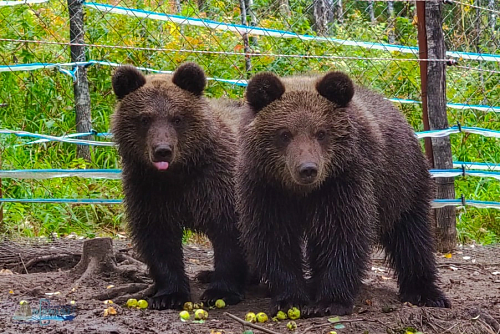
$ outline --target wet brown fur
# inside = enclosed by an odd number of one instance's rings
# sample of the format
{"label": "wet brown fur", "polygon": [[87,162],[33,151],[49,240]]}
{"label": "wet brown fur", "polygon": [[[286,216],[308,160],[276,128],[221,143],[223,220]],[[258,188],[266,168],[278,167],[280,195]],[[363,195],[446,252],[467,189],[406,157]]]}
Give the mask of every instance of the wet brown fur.
{"label": "wet brown fur", "polygon": [[[187,228],[204,233],[209,237],[214,248],[215,270],[211,276],[211,282],[201,299],[209,304],[218,299],[225,299],[227,304],[234,304],[242,300],[247,267],[238,239],[239,233],[236,227],[234,184],[236,141],[230,123],[223,118],[223,113],[213,109],[209,100],[202,96],[206,78],[203,72],[196,64],[188,63],[178,68],[174,75],[151,75],[146,77],[133,67],[125,66],[118,68],[113,77],[113,87],[119,101],[112,117],[112,130],[123,165],[123,183],[126,210],[130,231],[137,249],[148,266],[156,286],[156,293],[149,304],[155,309],[179,308],[191,298],[188,279],[185,273],[182,250],[183,229]],[[168,170],[159,171],[154,164],[156,147],[171,147],[171,155],[164,159],[169,162]],[[225,103],[226,108],[231,108],[231,104]]]}
{"label": "wet brown fur", "polygon": [[[438,287],[429,216],[432,187],[427,164],[414,133],[402,115],[389,101],[365,88],[354,86],[347,76],[338,72],[331,72],[321,77],[296,77],[279,79],[271,73],[260,73],[250,81],[246,94],[248,106],[242,121],[237,178],[238,207],[242,237],[251,261],[267,278],[272,296],[272,312],[292,306],[303,307],[305,315],[347,314],[352,312],[353,302],[368,268],[371,246],[375,240],[380,242],[397,274],[401,299],[419,305],[449,307],[450,303]],[[314,178],[304,177],[301,171],[305,165],[318,166]],[[311,269],[311,278],[306,281],[303,270],[304,264]],[[305,242],[307,257],[302,259],[301,246]]]}

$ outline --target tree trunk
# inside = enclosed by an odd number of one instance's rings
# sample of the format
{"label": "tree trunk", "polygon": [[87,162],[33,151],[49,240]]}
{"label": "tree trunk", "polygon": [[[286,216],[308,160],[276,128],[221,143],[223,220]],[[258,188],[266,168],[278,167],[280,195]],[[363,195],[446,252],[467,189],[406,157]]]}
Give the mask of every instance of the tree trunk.
{"label": "tree trunk", "polygon": [[495,0],[488,0],[488,7],[491,11],[490,10],[489,20],[489,24],[488,24],[491,31],[493,33],[495,32],[496,24],[496,16],[498,14],[494,11],[496,11],[496,7]]}
{"label": "tree trunk", "polygon": [[175,9],[177,14],[181,13],[182,9],[181,5],[181,1],[179,0],[175,0]]}
{"label": "tree trunk", "polygon": [[[253,9],[254,4],[253,0],[245,0],[247,14],[250,16],[250,26],[255,27],[257,24],[257,19],[255,13]],[[249,38],[249,41],[252,46],[256,47],[258,43],[257,44],[258,40],[255,36]]]}
{"label": "tree trunk", "polygon": [[[251,69],[251,59],[249,55],[248,54],[252,51],[250,50],[248,34],[244,33],[242,36],[244,46],[244,50],[246,54],[245,57],[245,68],[247,76],[247,78],[249,78]],[[245,0],[240,0],[241,22],[242,25],[247,26],[247,17],[246,4]]]}
{"label": "tree trunk", "polygon": [[[90,132],[92,127],[91,122],[91,105],[89,87],[86,68],[85,66],[75,66],[74,87],[75,108],[76,118],[76,128],[79,133],[86,133]],[[83,9],[82,2],[78,0],[68,0],[68,5],[70,24],[70,39],[71,43],[80,44],[84,44],[84,28]],[[85,51],[85,47],[81,45],[70,45],[72,62],[86,62]],[[85,159],[89,162],[91,158],[90,151],[90,146],[84,145],[77,145],[77,156]],[[91,139],[89,135],[80,139]]]}
{"label": "tree trunk", "polygon": [[370,20],[373,25],[376,22],[374,8],[374,2],[373,0],[369,0],[368,5],[368,9],[370,17]]}
{"label": "tree trunk", "polygon": [[[445,129],[449,127],[448,123],[446,105],[446,81],[445,77],[446,69],[446,63],[438,61],[429,61],[427,72],[427,102],[429,114],[429,123],[430,129]],[[441,2],[435,1],[425,1],[425,13],[428,54],[428,59],[445,59],[445,48],[444,35],[442,29],[442,7]],[[435,228],[437,244],[437,249],[442,252],[449,252],[454,250],[456,245],[456,211],[455,207],[446,207],[435,210]],[[433,163],[433,167],[437,169],[453,169],[453,164],[450,139],[449,137],[443,137],[441,138],[432,138]],[[455,198],[454,178],[436,178],[437,190],[437,198]]]}
{"label": "tree trunk", "polygon": [[394,6],[394,2],[389,0],[387,5],[388,7],[389,20],[388,21],[388,40],[390,44],[395,44],[395,19]]}
{"label": "tree trunk", "polygon": [[[337,20],[339,23],[343,23],[344,21],[344,16],[343,5],[342,0],[336,0],[335,4],[334,11],[336,14]],[[332,12],[332,18],[334,17],[333,13],[333,9],[331,12]]]}
{"label": "tree trunk", "polygon": [[313,5],[313,12],[315,24],[315,30],[318,35],[325,35],[327,31],[329,19],[329,8],[327,0],[314,0]]}
{"label": "tree trunk", "polygon": [[291,13],[290,5],[288,0],[280,0],[278,1],[279,11],[282,16],[288,17]]}

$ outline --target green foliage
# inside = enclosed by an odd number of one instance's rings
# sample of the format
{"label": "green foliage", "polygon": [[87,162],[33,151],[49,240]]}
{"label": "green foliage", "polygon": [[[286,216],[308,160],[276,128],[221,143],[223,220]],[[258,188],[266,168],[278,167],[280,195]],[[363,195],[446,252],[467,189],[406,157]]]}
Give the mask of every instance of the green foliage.
{"label": "green foliage", "polygon": [[[244,59],[244,45],[240,34],[102,12],[85,7],[85,41],[93,46],[86,48],[87,60],[100,60],[165,70],[173,70],[184,61],[195,61],[203,67],[210,78],[242,79],[261,71],[272,71],[280,75],[337,70],[348,72],[356,82],[374,89],[388,97],[421,100],[419,66],[414,55],[397,53],[346,45],[341,40],[388,43],[389,32],[394,30],[397,44],[417,46],[417,31],[413,15],[415,5],[408,2],[394,2],[396,16],[392,22],[385,2],[374,2],[375,22],[371,22],[367,8],[368,2],[344,0],[344,22],[330,22],[327,35],[337,40],[317,41],[259,36],[250,39],[252,52],[262,54],[251,58],[252,68],[247,72]],[[57,135],[76,132],[72,78],[55,70],[46,69],[28,72],[0,72],[0,87],[0,124],[2,128]],[[56,232],[62,234],[73,232],[83,235],[114,234],[124,229],[122,206],[6,203],[4,207],[4,232],[12,235],[35,236]],[[92,163],[77,158],[75,145],[56,143],[25,145],[30,139],[0,135],[2,151],[2,169],[53,168],[120,168],[119,159],[114,148],[92,147]],[[69,23],[65,2],[52,1],[41,5],[0,7],[0,29],[2,38],[17,39],[31,39],[48,42],[67,42],[69,38]],[[70,178],[58,178],[46,180],[3,179],[4,198],[122,198],[120,181]],[[499,105],[500,93],[498,78],[486,71],[498,70],[497,65],[486,62],[469,62],[467,66],[480,67],[485,71],[472,71],[450,67],[447,72],[447,93],[449,102],[477,104]],[[253,10],[259,27],[291,31],[299,34],[316,35],[311,1],[301,0],[290,1],[291,11],[284,15],[279,5],[282,1],[255,0]],[[447,46],[464,51],[497,53],[494,33],[486,32],[473,41],[470,34],[477,33],[477,25],[470,27],[475,11],[467,11],[466,7],[457,7],[453,10],[446,9],[443,27],[447,37]],[[112,67],[96,65],[88,67],[92,109],[93,128],[99,132],[108,132],[115,99],[111,90]],[[41,62],[58,63],[70,61],[69,47],[60,44],[9,42],[1,41],[0,46],[0,63],[7,64]],[[458,228],[461,241],[477,240],[486,243],[498,242],[500,234],[500,211],[468,208],[460,213]],[[474,135],[459,134],[451,136],[454,160],[500,163],[500,150],[497,140]],[[229,0],[206,0],[201,10],[193,0],[182,2],[181,15],[236,24],[241,22],[239,7]],[[469,199],[499,201],[500,183],[492,179],[469,178],[455,180],[457,197],[463,194]],[[449,122],[500,130],[499,114],[449,109]],[[122,0],[109,3],[176,15],[174,2],[155,2],[148,0]],[[206,96],[242,98],[244,88],[210,80]],[[401,108],[416,131],[423,131],[421,106],[402,104]],[[306,56],[324,56],[310,59]]]}

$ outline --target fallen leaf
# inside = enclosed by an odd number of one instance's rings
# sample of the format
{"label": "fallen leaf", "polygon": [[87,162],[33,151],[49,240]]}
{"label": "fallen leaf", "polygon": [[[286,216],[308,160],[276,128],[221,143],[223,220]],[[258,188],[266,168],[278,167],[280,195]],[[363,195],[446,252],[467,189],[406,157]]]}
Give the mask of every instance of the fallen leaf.
{"label": "fallen leaf", "polygon": [[0,275],[12,275],[14,274],[11,270],[7,269],[1,269],[0,271]]}
{"label": "fallen leaf", "polygon": [[103,314],[105,318],[106,317],[109,315],[116,315],[117,313],[116,309],[113,307],[109,307],[105,309],[104,310]]}
{"label": "fallen leaf", "polygon": [[340,317],[338,316],[330,318],[328,318],[328,321],[331,323],[336,323],[340,321]]}
{"label": "fallen leaf", "polygon": [[450,253],[448,253],[443,256],[446,258],[452,258],[452,254]]}
{"label": "fallen leaf", "polygon": [[13,294],[15,292],[13,290],[9,290],[9,294]]}
{"label": "fallen leaf", "polygon": [[206,321],[204,320],[193,320],[192,323],[197,323],[202,324]]}
{"label": "fallen leaf", "polygon": [[334,327],[336,329],[344,329],[345,327],[346,326],[340,323],[339,324],[335,324]]}
{"label": "fallen leaf", "polygon": [[108,284],[107,289],[110,289],[116,286],[113,285],[109,285]]}

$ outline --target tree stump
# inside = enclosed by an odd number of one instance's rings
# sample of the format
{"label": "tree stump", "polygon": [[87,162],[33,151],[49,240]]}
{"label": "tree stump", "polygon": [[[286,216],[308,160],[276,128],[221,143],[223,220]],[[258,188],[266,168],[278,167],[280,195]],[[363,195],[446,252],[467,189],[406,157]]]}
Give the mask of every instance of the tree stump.
{"label": "tree stump", "polygon": [[115,271],[116,269],[116,262],[113,253],[112,240],[109,238],[96,238],[94,239],[86,240],[83,245],[82,255],[79,263],[71,270],[71,274],[78,275],[80,276],[79,281],[82,281],[94,273],[98,275],[106,272]]}
{"label": "tree stump", "polygon": [[113,250],[112,239],[108,238],[97,238],[84,241],[82,255],[80,261],[69,273],[73,276],[80,276],[75,282],[76,288],[82,283],[93,278],[109,277],[114,275],[118,278],[125,279],[130,283],[111,289],[106,289],[105,292],[95,297],[98,300],[111,299],[118,303],[122,303],[129,298],[145,298],[154,292],[154,286],[145,282],[142,277],[145,271],[144,264],[134,259],[123,254],[120,254],[123,263],[129,264],[118,266]]}

